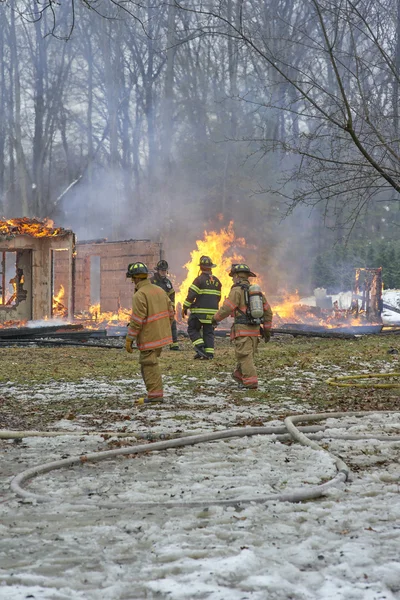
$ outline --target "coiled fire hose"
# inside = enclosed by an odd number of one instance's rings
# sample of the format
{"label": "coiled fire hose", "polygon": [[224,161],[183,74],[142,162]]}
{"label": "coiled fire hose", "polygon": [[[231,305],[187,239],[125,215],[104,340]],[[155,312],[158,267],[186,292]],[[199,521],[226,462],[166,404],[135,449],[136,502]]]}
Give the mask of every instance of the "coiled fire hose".
{"label": "coiled fire hose", "polygon": [[400,377],[400,373],[394,372],[389,373],[381,373],[363,374],[357,375],[337,376],[329,378],[326,382],[328,385],[340,387],[352,387],[365,388],[370,387],[384,389],[400,388],[400,383],[392,383],[388,384],[384,383],[344,383],[348,380],[350,381],[358,379],[366,379],[385,378]]}
{"label": "coiled fire hose", "polygon": [[[325,483],[307,488],[303,488],[280,494],[275,494],[259,498],[248,498],[232,500],[205,500],[189,502],[165,502],[149,503],[145,502],[135,503],[134,508],[140,509],[161,506],[166,508],[181,507],[204,507],[208,505],[237,507],[253,503],[262,504],[272,501],[281,501],[298,502],[317,498],[323,496],[330,488],[346,481],[349,475],[349,468],[342,460],[326,450],[310,439],[314,435],[346,440],[363,440],[372,438],[382,441],[400,441],[400,436],[378,436],[340,435],[324,434],[325,429],[320,427],[296,427],[296,423],[307,422],[317,422],[327,419],[336,418],[369,416],[375,414],[390,414],[396,411],[378,412],[345,412],[310,414],[289,416],[284,420],[285,427],[248,427],[237,429],[229,429],[216,432],[193,435],[187,435],[183,437],[83,455],[55,461],[27,469],[11,480],[11,490],[26,501],[35,502],[45,502],[51,500],[49,496],[44,496],[27,491],[22,487],[25,482],[39,475],[58,469],[84,463],[104,460],[118,456],[129,454],[138,454],[153,451],[158,451],[234,437],[243,437],[255,435],[284,435],[286,439],[288,434],[295,441],[302,445],[310,447],[317,451],[327,452],[334,461],[337,472],[335,476]],[[131,503],[97,503],[96,506],[113,509],[118,508],[126,508],[127,504],[132,507]],[[89,506],[82,501],[71,501],[73,505]],[[21,438],[24,432],[17,432]],[[97,435],[104,435],[104,432],[97,432]],[[66,431],[60,434],[66,435]]]}

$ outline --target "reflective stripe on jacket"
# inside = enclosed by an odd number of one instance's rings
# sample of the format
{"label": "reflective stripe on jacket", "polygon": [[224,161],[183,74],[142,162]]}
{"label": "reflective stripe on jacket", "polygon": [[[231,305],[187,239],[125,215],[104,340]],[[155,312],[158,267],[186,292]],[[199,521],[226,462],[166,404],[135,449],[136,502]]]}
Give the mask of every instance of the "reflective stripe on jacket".
{"label": "reflective stripe on jacket", "polygon": [[[246,313],[246,307],[244,291],[240,284],[234,284],[231,289],[228,297],[215,315],[215,320],[219,322],[231,315],[235,318],[244,315],[241,313]],[[253,337],[257,337],[259,334],[260,325],[243,324],[239,323],[232,325],[230,337],[232,339],[248,336]],[[268,329],[271,328],[273,312],[263,293],[264,322],[263,326]]]}
{"label": "reflective stripe on jacket", "polygon": [[188,292],[187,297],[183,304],[183,308],[189,308],[192,315],[196,316],[201,322],[210,324],[213,317],[217,312],[221,296],[221,289],[222,285],[219,279],[210,273],[201,273],[193,282],[190,286]]}
{"label": "reflective stripe on jacket", "polygon": [[172,303],[163,289],[151,283],[149,279],[144,279],[137,284],[135,292],[133,296],[131,320],[129,324],[127,337],[136,340],[137,348],[143,351],[150,350],[172,344],[171,324],[174,319],[174,311]]}

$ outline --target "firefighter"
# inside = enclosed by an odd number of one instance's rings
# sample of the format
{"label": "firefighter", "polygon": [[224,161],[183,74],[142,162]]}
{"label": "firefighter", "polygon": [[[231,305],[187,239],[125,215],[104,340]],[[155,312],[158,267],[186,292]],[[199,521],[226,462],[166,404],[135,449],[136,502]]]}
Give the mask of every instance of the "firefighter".
{"label": "firefighter", "polygon": [[200,273],[190,286],[188,292],[187,297],[183,304],[182,315],[185,317],[190,308],[190,314],[188,322],[188,335],[196,351],[195,358],[206,359],[212,359],[214,356],[214,329],[212,325],[212,318],[217,312],[221,294],[221,283],[218,278],[212,275],[212,269],[216,266],[208,256],[202,256],[199,263]]}
{"label": "firefighter", "polygon": [[[151,283],[157,285],[163,289],[167,294],[175,310],[175,291],[172,284],[171,280],[167,277],[168,271],[168,262],[165,260],[160,260],[157,264],[154,275],[151,279]],[[172,343],[169,348],[174,351],[180,351],[177,334],[177,324],[175,318],[171,326],[172,336]]]}
{"label": "firefighter", "polygon": [[259,319],[253,318],[250,310],[249,277],[257,277],[246,264],[233,264],[229,274],[234,281],[228,297],[213,318],[212,322],[214,326],[231,314],[235,319],[231,329],[231,340],[234,344],[237,363],[236,369],[232,374],[233,379],[249,389],[258,389],[258,378],[254,363],[255,354],[259,343],[259,333],[263,336],[265,342],[270,341],[272,317],[272,311],[264,295],[260,290],[259,301],[262,315]]}
{"label": "firefighter", "polygon": [[135,291],[133,296],[131,320],[129,324],[126,339],[126,349],[128,353],[133,353],[133,343],[135,342],[140,352],[139,363],[141,367],[141,372],[147,391],[147,397],[139,399],[135,404],[146,404],[163,401],[163,392],[161,372],[158,361],[163,347],[172,343],[171,326],[174,316],[173,305],[165,292],[158,286],[152,284],[148,278],[148,268],[143,262],[136,262],[128,265],[126,276],[135,283]]}

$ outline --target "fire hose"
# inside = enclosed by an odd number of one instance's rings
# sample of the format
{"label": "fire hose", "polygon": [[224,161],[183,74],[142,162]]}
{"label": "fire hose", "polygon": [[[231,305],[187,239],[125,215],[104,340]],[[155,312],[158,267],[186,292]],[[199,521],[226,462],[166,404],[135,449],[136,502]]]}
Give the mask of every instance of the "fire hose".
{"label": "fire hose", "polygon": [[400,383],[392,383],[388,384],[384,383],[343,383],[347,380],[364,379],[386,378],[395,377],[400,377],[400,373],[394,372],[389,373],[378,373],[366,374],[354,375],[340,376],[329,378],[326,382],[328,385],[340,387],[352,387],[365,388],[370,387],[384,389],[400,388]]}
{"label": "fire hose", "polygon": [[[387,411],[387,413],[365,411],[367,412],[348,412],[326,413],[294,415],[286,417],[284,421],[284,427],[248,427],[237,429],[229,429],[209,433],[186,435],[178,438],[87,454],[51,462],[27,469],[11,480],[11,490],[26,501],[35,502],[45,502],[52,499],[48,496],[43,496],[26,490],[22,487],[25,482],[50,471],[85,463],[99,461],[123,455],[147,453],[153,451],[159,451],[235,437],[243,437],[257,435],[275,435],[279,438],[290,439],[315,450],[326,453],[335,461],[336,475],[324,483],[306,489],[302,488],[287,493],[275,494],[258,498],[227,500],[205,500],[189,502],[165,502],[149,503],[145,502],[135,503],[135,508],[149,508],[157,506],[162,506],[166,508],[181,507],[203,507],[208,505],[237,507],[250,504],[264,504],[271,501],[278,501],[299,502],[318,498],[326,494],[330,488],[346,482],[349,476],[350,470],[343,460],[326,450],[310,438],[315,437],[327,437],[346,440],[363,440],[372,438],[382,441],[400,441],[400,436],[382,436],[370,435],[366,436],[329,434],[329,430],[323,428],[307,427],[296,427],[296,424],[304,422],[316,422],[332,418],[354,417],[358,418],[375,414],[399,414],[394,411]],[[127,503],[119,504],[114,502],[109,504],[103,503],[95,505],[104,508],[125,508]],[[81,501],[72,501],[74,505],[89,506]],[[0,438],[5,433],[9,434],[13,432],[0,432]],[[24,432],[17,432],[20,438]],[[104,432],[97,432],[97,435],[104,435]],[[59,432],[45,432],[59,434]]]}

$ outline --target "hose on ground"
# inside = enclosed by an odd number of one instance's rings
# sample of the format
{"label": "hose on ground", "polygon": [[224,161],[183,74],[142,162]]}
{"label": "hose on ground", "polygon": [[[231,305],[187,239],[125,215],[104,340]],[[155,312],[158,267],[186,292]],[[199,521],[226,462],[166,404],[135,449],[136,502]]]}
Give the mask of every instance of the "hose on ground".
{"label": "hose on ground", "polygon": [[[314,442],[296,427],[295,423],[311,421],[321,421],[328,418],[359,417],[369,416],[373,414],[386,414],[388,413],[364,412],[345,412],[295,415],[287,417],[284,422],[286,428],[278,427],[248,427],[237,429],[230,429],[209,433],[186,436],[179,438],[88,454],[55,461],[27,469],[11,480],[11,490],[26,501],[35,502],[45,502],[51,500],[50,496],[41,495],[25,490],[22,486],[27,481],[39,475],[58,469],[88,462],[94,462],[129,454],[137,454],[163,450],[235,437],[242,437],[256,435],[274,435],[279,434],[283,431],[290,434],[292,439],[317,451],[327,452],[334,461],[337,472],[335,476],[325,483],[307,488],[303,488],[280,494],[275,494],[258,498],[248,498],[232,500],[205,500],[189,502],[181,502],[135,503],[134,508],[140,509],[161,506],[166,508],[181,507],[204,507],[209,505],[237,507],[253,503],[262,504],[272,501],[281,501],[298,502],[318,498],[326,494],[329,489],[347,480],[349,473],[349,468],[343,461]],[[126,508],[127,503],[101,503],[95,505],[100,507],[113,509]],[[87,507],[90,503],[77,502],[73,501],[73,505]],[[382,439],[388,441],[396,441],[400,438],[388,437]],[[343,435],[340,439],[354,439],[354,436]],[[360,437],[363,439],[377,438],[377,436]]]}
{"label": "hose on ground", "polygon": [[347,380],[366,379],[400,377],[400,373],[394,372],[391,373],[378,373],[368,374],[354,375],[338,376],[332,377],[326,380],[326,383],[331,386],[344,387],[371,388],[369,387],[384,389],[400,388],[400,383],[393,383],[389,384],[381,383],[343,383]]}
{"label": "hose on ground", "polygon": [[[108,430],[64,430],[48,431],[26,430],[22,431],[10,430],[0,430],[0,440],[20,440],[32,437],[41,437],[45,438],[70,436],[85,437],[102,437],[106,440],[113,438],[131,438],[135,440],[151,441],[160,440],[166,440],[198,435],[197,433],[188,431],[184,432],[152,432],[146,433],[137,431],[123,432]],[[314,439],[319,439],[326,437],[338,439],[342,439],[342,435],[329,432],[329,436],[324,436],[323,432],[327,431],[327,426],[300,426],[298,430],[309,434],[308,437]],[[293,438],[288,432],[286,426],[274,428],[275,434],[279,440],[289,440]],[[382,441],[400,441],[400,437],[374,436],[374,439]],[[346,440],[358,440],[371,439],[371,436],[354,435],[350,436],[346,436]],[[341,426],[342,429],[346,429],[351,426]],[[247,427],[246,432],[251,428]]]}

